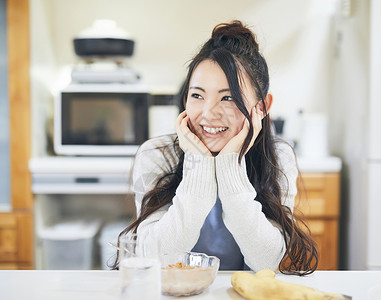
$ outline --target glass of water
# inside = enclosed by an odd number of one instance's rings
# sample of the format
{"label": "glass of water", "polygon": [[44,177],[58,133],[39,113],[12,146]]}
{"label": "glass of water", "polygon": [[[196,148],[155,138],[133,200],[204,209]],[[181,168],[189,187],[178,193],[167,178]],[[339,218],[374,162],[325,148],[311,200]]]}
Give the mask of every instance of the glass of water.
{"label": "glass of water", "polygon": [[119,269],[121,281],[121,300],[134,299],[138,300],[143,299],[153,299],[151,300],[161,299],[161,266],[159,258],[159,246],[157,240],[144,241],[144,246],[139,240],[137,234],[129,233],[125,236],[120,238],[119,243],[119,252],[120,258],[119,265]]}

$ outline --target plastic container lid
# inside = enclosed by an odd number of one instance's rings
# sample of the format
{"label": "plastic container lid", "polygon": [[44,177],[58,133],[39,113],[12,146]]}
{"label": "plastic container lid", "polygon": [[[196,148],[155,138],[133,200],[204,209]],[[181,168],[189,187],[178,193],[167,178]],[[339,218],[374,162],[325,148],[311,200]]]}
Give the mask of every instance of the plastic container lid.
{"label": "plastic container lid", "polygon": [[71,222],[66,222],[58,223],[53,226],[49,227],[43,229],[38,233],[40,237],[44,239],[59,240],[73,240],[93,238],[99,229],[100,223],[96,221],[92,222],[76,221]]}
{"label": "plastic container lid", "polygon": [[101,232],[99,239],[99,243],[102,244],[109,242],[112,242],[116,240],[121,232],[131,223],[126,221],[121,221],[119,222],[114,222],[106,224],[102,229]]}
{"label": "plastic container lid", "polygon": [[106,38],[127,39],[131,39],[130,33],[123,29],[117,26],[116,21],[108,19],[99,19],[94,21],[90,27],[86,28],[80,32],[77,38]]}

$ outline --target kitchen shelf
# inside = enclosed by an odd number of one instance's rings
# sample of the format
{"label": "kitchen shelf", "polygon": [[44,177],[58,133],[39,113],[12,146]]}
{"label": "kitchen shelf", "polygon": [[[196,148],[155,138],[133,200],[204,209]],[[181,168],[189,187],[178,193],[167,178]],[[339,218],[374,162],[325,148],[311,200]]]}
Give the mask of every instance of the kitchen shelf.
{"label": "kitchen shelf", "polygon": [[130,177],[133,161],[133,157],[64,157],[58,156],[54,157],[32,158],[29,162],[29,168],[32,175],[32,192],[35,194],[125,194],[130,192]]}
{"label": "kitchen shelf", "polygon": [[[130,185],[131,171],[133,164],[133,157],[78,157],[53,156],[49,157],[32,158],[29,162],[29,168],[32,175],[32,192],[35,194],[125,194],[131,192]],[[301,173],[319,172],[330,173],[340,172],[341,168],[341,160],[337,157],[307,158],[302,157],[298,157],[298,163]]]}

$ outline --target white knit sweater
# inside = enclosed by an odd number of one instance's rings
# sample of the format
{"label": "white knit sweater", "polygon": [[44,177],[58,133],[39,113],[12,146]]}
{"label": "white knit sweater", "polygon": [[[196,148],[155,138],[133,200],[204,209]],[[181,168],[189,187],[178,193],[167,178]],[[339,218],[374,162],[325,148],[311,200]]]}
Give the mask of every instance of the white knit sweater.
{"label": "white knit sweater", "polygon": [[[265,269],[276,269],[285,252],[285,242],[279,227],[275,222],[268,220],[262,211],[262,205],[254,200],[257,193],[247,177],[245,158],[239,166],[237,153],[226,154],[210,157],[185,153],[183,169],[183,178],[176,190],[172,203],[167,205],[156,211],[140,224],[137,231],[139,239],[144,246],[154,239],[160,241],[161,250],[166,253],[190,251],[198,240],[203,223],[216,202],[217,192],[222,204],[224,223],[235,239],[245,259],[245,263],[254,271]],[[143,196],[154,187],[158,176],[175,168],[178,162],[172,146],[165,149],[167,155],[171,158],[168,163],[159,147],[173,143],[174,135],[155,138],[146,142],[140,147],[136,157],[133,174],[133,187],[135,194],[135,203],[139,214]],[[293,209],[295,196],[297,192],[296,183],[298,172],[294,154],[290,146],[284,143],[277,143],[277,149],[280,165],[287,178],[280,182],[283,193],[281,203]]]}

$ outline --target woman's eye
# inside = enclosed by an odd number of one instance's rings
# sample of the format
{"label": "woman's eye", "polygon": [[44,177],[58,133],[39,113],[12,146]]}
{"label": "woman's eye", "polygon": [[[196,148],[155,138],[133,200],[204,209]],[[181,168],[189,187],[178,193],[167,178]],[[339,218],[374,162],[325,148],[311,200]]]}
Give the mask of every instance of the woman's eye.
{"label": "woman's eye", "polygon": [[194,93],[190,96],[193,98],[200,99],[202,99],[202,96],[196,93]]}
{"label": "woman's eye", "polygon": [[233,101],[233,98],[230,96],[225,96],[221,99],[224,101]]}

